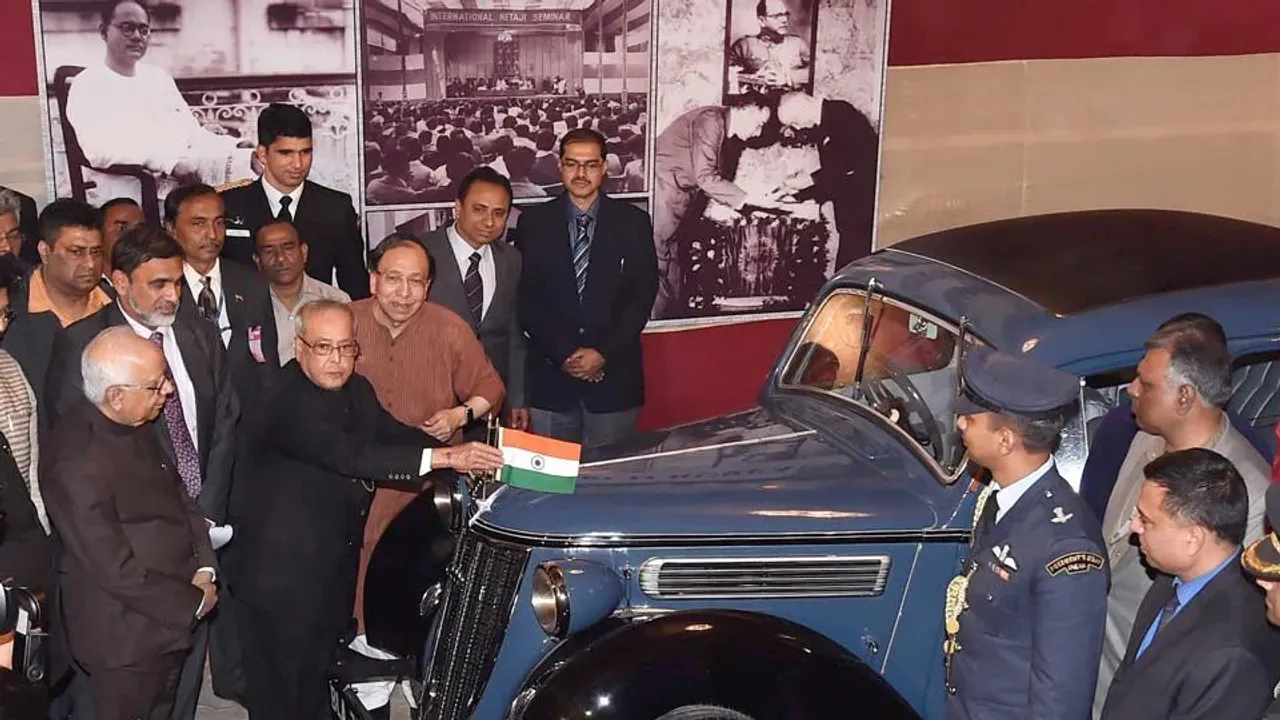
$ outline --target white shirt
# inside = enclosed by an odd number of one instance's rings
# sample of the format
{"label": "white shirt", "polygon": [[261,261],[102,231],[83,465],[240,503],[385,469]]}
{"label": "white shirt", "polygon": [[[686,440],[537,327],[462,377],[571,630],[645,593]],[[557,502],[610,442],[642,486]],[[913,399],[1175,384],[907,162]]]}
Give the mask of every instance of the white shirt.
{"label": "white shirt", "polygon": [[470,258],[473,253],[479,253],[481,257],[478,270],[482,283],[482,319],[487,313],[493,298],[496,287],[496,268],[492,248],[488,245],[484,245],[477,249],[468,244],[457,232],[454,225],[450,225],[447,229],[446,233],[458,264],[460,275],[464,281],[471,262]]}
{"label": "white shirt", "polygon": [[185,423],[190,434],[194,448],[198,451],[197,401],[194,388],[175,338],[172,327],[160,327],[153,331],[139,323],[121,308],[125,318],[137,335],[148,340],[156,330],[163,336],[163,352],[181,402]]}
{"label": "white shirt", "polygon": [[296,334],[297,311],[308,302],[321,299],[336,300],[343,303],[350,303],[351,299],[348,294],[339,289],[308,276],[304,272],[302,288],[294,309],[289,310],[277,296],[274,287],[270,291],[273,313],[278,335],[278,349],[281,367],[294,359],[294,341]]}
{"label": "white shirt", "polygon": [[[273,220],[279,213],[281,205],[281,199],[287,195],[279,191],[263,176],[260,180],[269,204],[271,216]],[[288,211],[291,223],[295,218],[298,206],[305,182],[287,194],[291,201]]]}
{"label": "white shirt", "polygon": [[[227,310],[221,277],[220,259],[217,259],[207,276],[210,280],[210,286],[215,298],[218,314],[218,328],[224,347],[229,347],[232,332]],[[204,285],[204,277],[189,264],[184,261],[183,271],[193,300],[198,308],[199,304],[198,299]]]}
{"label": "white shirt", "polygon": [[1053,467],[1054,462],[1052,455],[1046,462],[1035,471],[1010,485],[995,492],[993,498],[997,502],[996,522],[998,523],[1026,492]]}

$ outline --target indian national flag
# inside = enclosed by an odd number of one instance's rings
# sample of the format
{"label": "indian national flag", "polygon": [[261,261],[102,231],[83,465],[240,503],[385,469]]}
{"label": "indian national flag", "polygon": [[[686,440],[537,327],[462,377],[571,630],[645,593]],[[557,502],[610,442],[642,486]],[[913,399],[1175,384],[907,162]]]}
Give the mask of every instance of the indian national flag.
{"label": "indian national flag", "polygon": [[503,467],[501,473],[501,481],[512,486],[541,492],[570,494],[574,492],[579,471],[581,445],[505,428],[499,428],[498,445],[503,454]]}

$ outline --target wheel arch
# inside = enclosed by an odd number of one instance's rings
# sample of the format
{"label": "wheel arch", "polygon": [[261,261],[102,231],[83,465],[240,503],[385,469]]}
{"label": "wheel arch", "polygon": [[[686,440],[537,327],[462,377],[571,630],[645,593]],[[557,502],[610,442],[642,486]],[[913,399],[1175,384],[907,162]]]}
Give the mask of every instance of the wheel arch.
{"label": "wheel arch", "polygon": [[721,705],[759,719],[835,716],[852,702],[864,716],[893,720],[919,720],[919,714],[874,669],[840,645],[807,627],[778,617],[741,611],[702,610],[672,613],[641,621],[609,620],[562,643],[532,670],[512,706],[511,720],[622,720],[653,719],[684,705]]}

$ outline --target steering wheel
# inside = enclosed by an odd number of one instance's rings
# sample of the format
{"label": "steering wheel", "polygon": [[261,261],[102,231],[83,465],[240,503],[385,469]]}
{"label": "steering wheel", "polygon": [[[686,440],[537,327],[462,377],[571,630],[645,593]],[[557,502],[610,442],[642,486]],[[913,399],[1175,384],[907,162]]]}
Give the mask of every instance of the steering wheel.
{"label": "steering wheel", "polygon": [[[885,370],[889,377],[869,379],[864,376],[864,387],[873,407],[883,415],[893,421],[911,437],[932,450],[936,460],[942,462],[940,455],[944,452],[941,428],[922,395],[907,375],[883,354],[872,350],[868,350],[867,362]],[[898,397],[885,386],[886,380],[892,380],[904,393],[906,397]],[[923,425],[923,434],[910,419],[911,414],[917,415]],[[899,417],[894,421],[891,413],[896,410]]]}

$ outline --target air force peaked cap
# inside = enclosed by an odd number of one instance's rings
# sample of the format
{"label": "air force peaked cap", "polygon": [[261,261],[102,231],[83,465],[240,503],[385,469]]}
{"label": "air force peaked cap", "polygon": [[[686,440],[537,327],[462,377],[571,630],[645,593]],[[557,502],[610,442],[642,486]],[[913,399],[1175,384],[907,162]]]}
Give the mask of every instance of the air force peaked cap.
{"label": "air force peaked cap", "polygon": [[1072,375],[1027,359],[980,346],[969,349],[965,354],[961,372],[961,390],[956,407],[956,415],[969,415],[989,412],[1020,416],[1034,419],[1070,416],[1069,407],[1077,401],[1080,390],[1079,380]]}
{"label": "air force peaked cap", "polygon": [[1245,570],[1255,577],[1270,581],[1280,581],[1280,536],[1277,536],[1277,531],[1280,527],[1280,485],[1274,484],[1269,486],[1266,495],[1266,517],[1272,531],[1248,547],[1242,555],[1242,564]]}

